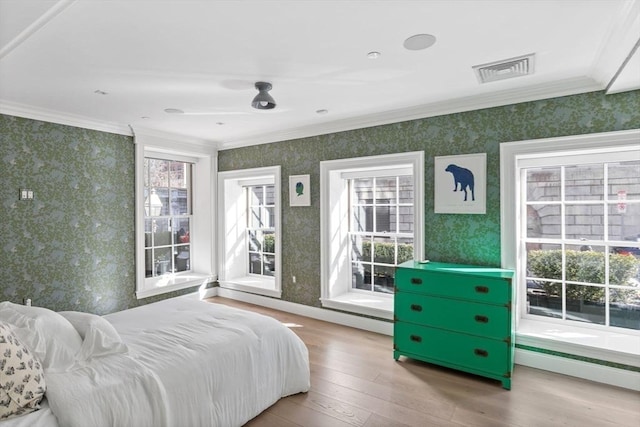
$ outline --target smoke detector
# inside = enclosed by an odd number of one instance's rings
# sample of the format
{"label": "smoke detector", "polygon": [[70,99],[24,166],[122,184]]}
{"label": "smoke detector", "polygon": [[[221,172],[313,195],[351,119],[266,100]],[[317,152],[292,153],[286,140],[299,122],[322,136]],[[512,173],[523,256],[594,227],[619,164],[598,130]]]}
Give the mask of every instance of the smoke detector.
{"label": "smoke detector", "polygon": [[534,61],[535,55],[534,53],[526,55],[512,58],[495,62],[473,66],[473,68],[480,83],[485,83],[533,74],[534,70]]}

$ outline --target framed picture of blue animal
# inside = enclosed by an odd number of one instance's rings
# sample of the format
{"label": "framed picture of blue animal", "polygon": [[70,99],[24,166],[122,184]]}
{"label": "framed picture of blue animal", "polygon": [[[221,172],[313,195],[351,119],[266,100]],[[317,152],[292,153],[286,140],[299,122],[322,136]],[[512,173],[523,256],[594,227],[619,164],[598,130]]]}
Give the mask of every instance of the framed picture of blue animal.
{"label": "framed picture of blue animal", "polygon": [[310,195],[310,175],[291,175],[289,178],[289,190],[290,206],[310,206],[311,202]]}
{"label": "framed picture of blue animal", "polygon": [[434,157],[434,213],[475,214],[486,214],[486,153],[471,154]]}

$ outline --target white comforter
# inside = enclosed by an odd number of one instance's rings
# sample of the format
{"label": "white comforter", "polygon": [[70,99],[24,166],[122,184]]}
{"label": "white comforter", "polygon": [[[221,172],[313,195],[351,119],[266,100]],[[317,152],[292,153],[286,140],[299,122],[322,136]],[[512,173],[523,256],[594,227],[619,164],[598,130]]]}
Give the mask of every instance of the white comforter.
{"label": "white comforter", "polygon": [[106,351],[114,344],[112,335],[99,335],[89,347],[100,350],[94,358],[86,354],[70,368],[63,371],[45,372],[47,386],[46,399],[60,427],[136,426],[174,426],[179,427],[212,426],[229,427],[242,425],[284,396],[308,390],[310,385],[308,351],[304,344],[291,330],[272,318],[222,305],[199,301],[195,296],[175,298],[104,316],[114,327],[125,345],[113,352]]}

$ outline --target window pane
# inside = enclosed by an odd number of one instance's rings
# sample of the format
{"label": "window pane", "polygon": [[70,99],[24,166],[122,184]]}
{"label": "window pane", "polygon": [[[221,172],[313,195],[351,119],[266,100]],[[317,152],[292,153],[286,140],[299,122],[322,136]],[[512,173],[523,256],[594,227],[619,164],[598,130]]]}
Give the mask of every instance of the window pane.
{"label": "window pane", "polygon": [[633,204],[627,203],[621,203],[619,204],[612,204],[608,206],[609,224],[608,231],[610,240],[619,240],[640,242],[640,203]]}
{"label": "window pane", "polygon": [[168,218],[156,218],[153,222],[152,228],[153,230],[153,247],[172,245],[172,241]]}
{"label": "window pane", "polygon": [[249,208],[249,228],[258,229],[256,228],[261,228],[264,226],[262,222],[262,210],[259,206],[256,206]]}
{"label": "window pane", "polygon": [[170,186],[173,188],[187,189],[189,187],[190,177],[190,170],[191,166],[189,163],[181,162],[174,162],[176,161],[170,163]]}
{"label": "window pane", "polygon": [[565,167],[565,200],[603,200],[604,165],[600,164],[589,165],[571,166]]}
{"label": "window pane", "polygon": [[395,265],[395,253],[396,255],[395,239],[391,238],[383,237],[374,237],[374,262],[377,263],[388,264]]}
{"label": "window pane", "polygon": [[170,247],[156,248],[154,252],[155,257],[154,264],[154,274],[155,276],[167,274],[172,272],[172,268],[171,249]]}
{"label": "window pane", "polygon": [[249,230],[248,233],[249,239],[248,243],[249,247],[249,251],[254,252],[260,252],[262,249],[262,233],[261,231],[253,230]]}
{"label": "window pane", "polygon": [[370,282],[371,278],[371,265],[358,262],[354,262],[352,265],[352,288],[356,289],[367,290],[371,290],[371,286]]}
{"label": "window pane", "polygon": [[275,274],[275,256],[273,255],[263,255],[263,274],[267,276],[274,276]]}
{"label": "window pane", "polygon": [[275,233],[273,232],[269,232],[265,231],[263,235],[264,237],[264,246],[263,251],[264,253],[275,254]]}
{"label": "window pane", "polygon": [[269,208],[264,208],[263,212],[264,214],[264,227],[267,228],[275,228],[275,207],[267,207]]}
{"label": "window pane", "polygon": [[413,259],[413,238],[399,238],[398,242],[397,265],[402,263]]}
{"label": "window pane", "polygon": [[374,264],[374,291],[383,293],[392,294],[394,293],[394,267],[378,266]]}
{"label": "window pane", "polygon": [[399,204],[409,204],[413,205],[414,200],[413,185],[413,176],[399,176]]}
{"label": "window pane", "polygon": [[354,206],[352,209],[353,214],[352,227],[351,225],[352,231],[359,232],[373,232],[373,207],[369,206]]}
{"label": "window pane", "polygon": [[567,320],[600,324],[605,324],[605,288],[600,287],[577,285],[567,284],[567,297],[566,302]]}
{"label": "window pane", "polygon": [[621,162],[608,164],[608,194],[609,200],[616,200],[620,199],[633,200],[640,200],[640,162],[634,161],[632,162]]}
{"label": "window pane", "polygon": [[262,274],[262,258],[260,254],[258,253],[249,253],[249,273],[252,274]]}
{"label": "window pane", "polygon": [[185,271],[190,270],[190,245],[181,245],[176,247],[175,264],[175,268],[176,272]]}
{"label": "window pane", "polygon": [[263,186],[255,186],[249,188],[250,196],[250,198],[249,202],[250,206],[258,206],[262,204],[263,204],[264,196]]}
{"label": "window pane", "polygon": [[605,284],[605,260],[604,247],[598,246],[591,246],[586,241],[584,245],[567,245],[565,252],[565,278],[567,281],[600,284]]}
{"label": "window pane", "polygon": [[265,204],[269,206],[274,206],[275,204],[275,186],[271,185],[268,186],[267,185],[265,189],[266,193],[266,197]]}
{"label": "window pane", "polygon": [[527,202],[546,201],[559,201],[561,197],[561,174],[559,166],[552,168],[548,168],[528,169],[526,173],[527,179]]}
{"label": "window pane", "polygon": [[358,262],[362,261],[369,262],[371,261],[371,257],[370,242],[368,239],[364,243],[362,236],[352,235],[351,238],[351,258],[352,262]]}
{"label": "window pane", "polygon": [[362,204],[367,203],[371,204],[373,197],[373,178],[362,178],[352,180],[352,184],[354,199],[356,204]]}
{"label": "window pane", "polygon": [[414,222],[413,207],[405,206],[401,206],[398,208],[399,214],[399,230],[397,230],[401,233],[408,233],[413,234],[414,228]]}
{"label": "window pane", "polygon": [[[609,284],[612,285],[631,286],[640,288],[640,256],[626,252],[621,253],[615,253],[609,254]],[[624,248],[628,250],[632,248]]]}
{"label": "window pane", "polygon": [[169,188],[169,161],[163,160],[148,158],[148,178],[149,176],[148,186],[152,188]]}
{"label": "window pane", "polygon": [[176,230],[176,239],[175,244],[184,244],[190,242],[190,218],[174,218],[173,221],[174,226],[174,230]]}
{"label": "window pane", "polygon": [[145,277],[152,277],[153,275],[154,263],[153,254],[153,250],[151,249],[146,249],[145,252]]}
{"label": "window pane", "polygon": [[640,290],[628,290],[610,289],[610,322],[611,326],[615,326],[637,330],[640,330]]}
{"label": "window pane", "polygon": [[602,204],[576,205],[566,204],[565,211],[566,233],[565,238],[572,239],[604,240],[604,209]]}
{"label": "window pane", "polygon": [[561,206],[559,205],[529,205],[527,208],[527,237],[538,238],[560,238],[561,236],[562,227]]}
{"label": "window pane", "polygon": [[395,204],[397,202],[397,198],[396,177],[386,177],[384,178],[377,178],[376,183],[375,194],[376,204],[387,204],[391,203]]}
{"label": "window pane", "polygon": [[188,189],[177,189],[173,188],[175,189],[171,189],[171,215],[187,215],[191,213],[190,210],[188,195]]}
{"label": "window pane", "polygon": [[395,211],[396,213],[395,207],[391,208],[390,206],[375,206],[376,218],[376,232],[396,232]]}

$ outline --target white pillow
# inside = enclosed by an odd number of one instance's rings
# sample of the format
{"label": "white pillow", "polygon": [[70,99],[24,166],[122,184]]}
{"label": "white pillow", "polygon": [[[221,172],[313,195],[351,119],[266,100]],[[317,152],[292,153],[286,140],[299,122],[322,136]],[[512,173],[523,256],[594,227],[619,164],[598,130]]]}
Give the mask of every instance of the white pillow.
{"label": "white pillow", "polygon": [[129,350],[116,330],[107,320],[100,316],[84,312],[67,311],[58,313],[67,319],[75,328],[83,340],[80,354],[80,358],[85,360],[94,357],[104,356],[110,354],[125,353]]}
{"label": "white pillow", "polygon": [[56,312],[40,307],[23,306],[6,301],[0,304],[0,320],[11,325],[14,332],[18,337],[33,353],[42,363],[45,373],[49,370],[56,371],[65,370],[72,366],[80,352],[82,344],[82,339],[70,322]]}
{"label": "white pillow", "polygon": [[43,398],[46,388],[42,366],[38,360],[13,332],[9,324],[0,322],[0,420],[6,419],[32,412],[39,408],[39,403]]}

